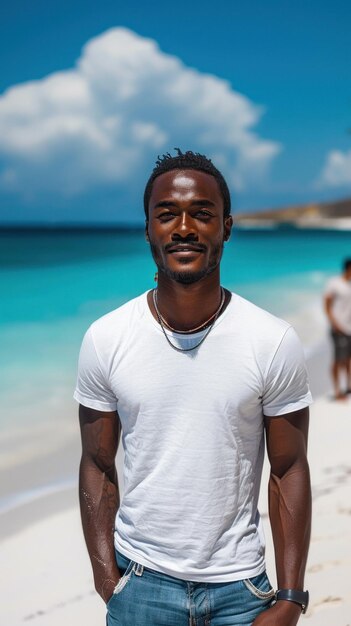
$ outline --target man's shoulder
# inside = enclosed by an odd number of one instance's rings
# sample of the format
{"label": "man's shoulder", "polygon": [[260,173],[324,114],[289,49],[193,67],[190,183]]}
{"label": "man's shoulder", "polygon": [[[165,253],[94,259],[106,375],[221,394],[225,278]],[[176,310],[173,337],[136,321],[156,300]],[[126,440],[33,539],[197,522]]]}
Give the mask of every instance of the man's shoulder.
{"label": "man's shoulder", "polygon": [[342,290],[345,285],[345,281],[341,275],[334,275],[329,278],[326,284],[325,291],[325,295],[330,295],[335,292],[340,290],[341,288]]}

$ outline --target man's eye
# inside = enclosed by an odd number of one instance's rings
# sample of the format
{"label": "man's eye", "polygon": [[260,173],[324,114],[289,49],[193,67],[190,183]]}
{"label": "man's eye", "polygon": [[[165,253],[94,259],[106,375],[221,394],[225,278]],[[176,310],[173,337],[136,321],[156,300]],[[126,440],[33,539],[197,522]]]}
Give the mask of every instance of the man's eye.
{"label": "man's eye", "polygon": [[199,210],[198,212],[197,210],[196,216],[200,217],[201,218],[210,218],[212,214],[205,210]]}
{"label": "man's eye", "polygon": [[162,214],[158,215],[158,219],[162,221],[167,221],[173,218],[174,216],[174,214],[170,212],[166,212],[164,213],[160,213]]}

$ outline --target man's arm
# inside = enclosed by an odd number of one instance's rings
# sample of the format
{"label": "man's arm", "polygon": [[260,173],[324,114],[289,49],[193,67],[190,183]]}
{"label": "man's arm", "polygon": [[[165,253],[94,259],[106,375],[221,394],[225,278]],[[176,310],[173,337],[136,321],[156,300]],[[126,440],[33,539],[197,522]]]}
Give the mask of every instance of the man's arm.
{"label": "man's arm", "polygon": [[[309,410],[308,408],[277,417],[265,417],[267,450],[271,468],[269,483],[269,513],[274,545],[278,589],[288,589],[303,590],[305,570],[310,539],[311,517],[311,494],[309,470],[307,459],[307,443]],[[254,622],[254,626],[296,626],[301,612],[301,606],[289,601],[280,600],[270,609],[260,615]]]}
{"label": "man's arm", "polygon": [[120,422],[116,412],[103,412],[91,409],[80,405],[79,411],[82,445],[82,454],[79,475],[79,492],[81,515],[84,534],[93,570],[95,586],[97,591],[105,602],[110,598],[120,576],[116,563],[114,545],[114,530],[115,518],[119,505],[119,494],[115,461],[120,431]]}
{"label": "man's arm", "polygon": [[329,320],[330,324],[332,328],[335,332],[342,332],[337,322],[334,317],[333,312],[333,306],[334,296],[330,295],[326,295],[324,298],[324,305],[326,314]]}

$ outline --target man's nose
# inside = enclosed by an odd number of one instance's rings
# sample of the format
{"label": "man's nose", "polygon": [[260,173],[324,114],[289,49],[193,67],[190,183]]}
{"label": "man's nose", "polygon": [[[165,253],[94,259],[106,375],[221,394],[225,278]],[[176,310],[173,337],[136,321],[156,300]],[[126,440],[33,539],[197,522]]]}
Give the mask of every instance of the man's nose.
{"label": "man's nose", "polygon": [[177,222],[176,227],[173,233],[173,236],[179,237],[183,238],[191,236],[192,238],[197,237],[197,235],[193,218],[185,212],[179,216],[179,220]]}

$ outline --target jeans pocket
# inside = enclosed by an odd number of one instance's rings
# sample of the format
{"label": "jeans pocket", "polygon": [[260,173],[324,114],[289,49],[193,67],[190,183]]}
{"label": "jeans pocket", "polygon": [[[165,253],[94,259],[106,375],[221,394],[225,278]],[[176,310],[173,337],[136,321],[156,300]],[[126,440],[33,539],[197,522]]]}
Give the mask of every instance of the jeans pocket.
{"label": "jeans pocket", "polygon": [[267,575],[264,571],[263,573],[259,575],[252,578],[243,580],[243,582],[246,587],[255,597],[265,601],[269,600],[274,598],[275,592],[270,583]]}
{"label": "jeans pocket", "polygon": [[111,597],[107,603],[107,609],[113,600],[113,599],[120,594],[126,585],[129,581],[132,575],[134,566],[135,566],[135,562],[134,561],[130,561],[124,573],[118,581],[116,586]]}

